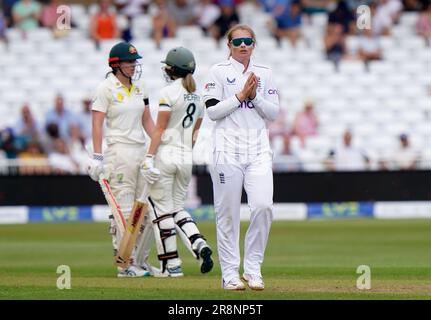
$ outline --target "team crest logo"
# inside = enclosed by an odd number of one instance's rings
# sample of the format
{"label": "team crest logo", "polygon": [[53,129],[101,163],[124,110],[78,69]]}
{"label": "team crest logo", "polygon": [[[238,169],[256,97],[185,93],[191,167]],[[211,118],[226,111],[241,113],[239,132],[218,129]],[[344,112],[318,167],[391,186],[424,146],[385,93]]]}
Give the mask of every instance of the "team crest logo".
{"label": "team crest logo", "polygon": [[129,53],[133,54],[137,53],[137,51],[135,47],[131,46],[129,48]]}
{"label": "team crest logo", "polygon": [[122,102],[124,99],[123,95],[120,93],[118,93],[117,96],[117,100],[120,102]]}
{"label": "team crest logo", "polygon": [[227,83],[232,85],[233,84],[235,83],[236,79],[237,78],[233,78],[231,81],[227,76],[226,80],[227,78]]}
{"label": "team crest logo", "polygon": [[195,62],[193,61],[191,61],[188,65],[189,68],[194,68],[195,66]]}

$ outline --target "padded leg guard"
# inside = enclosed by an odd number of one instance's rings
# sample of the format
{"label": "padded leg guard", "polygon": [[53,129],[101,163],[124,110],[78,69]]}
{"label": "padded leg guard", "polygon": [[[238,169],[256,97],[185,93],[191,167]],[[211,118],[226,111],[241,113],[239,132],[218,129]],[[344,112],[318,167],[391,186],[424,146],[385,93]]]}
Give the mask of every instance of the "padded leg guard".
{"label": "padded leg guard", "polygon": [[172,214],[165,214],[160,216],[153,220],[154,235],[157,249],[158,253],[158,258],[161,262],[162,273],[165,271],[166,267],[172,268],[181,265],[181,261],[179,258],[177,250],[176,238],[175,223]]}
{"label": "padded leg guard", "polygon": [[198,246],[200,242],[205,241],[205,239],[200,233],[195,222],[188,212],[184,210],[179,211],[173,214],[175,223],[175,227],[183,242],[187,248],[192,254],[196,259],[199,259]]}

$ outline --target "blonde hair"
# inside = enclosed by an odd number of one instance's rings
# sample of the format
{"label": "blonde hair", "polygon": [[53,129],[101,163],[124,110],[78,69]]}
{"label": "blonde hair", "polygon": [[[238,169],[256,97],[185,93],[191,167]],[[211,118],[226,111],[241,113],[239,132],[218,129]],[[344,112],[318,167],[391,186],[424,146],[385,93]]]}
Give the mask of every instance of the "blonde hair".
{"label": "blonde hair", "polygon": [[[233,38],[233,33],[238,30],[243,30],[249,32],[254,41],[255,44],[257,44],[256,37],[256,35],[252,28],[250,26],[243,24],[236,24],[228,30],[227,35],[228,44]],[[231,56],[231,52],[229,52],[229,57]]]}
{"label": "blonde hair", "polygon": [[182,80],[182,84],[185,89],[190,93],[192,93],[196,91],[196,84],[194,79],[191,73],[188,73]]}

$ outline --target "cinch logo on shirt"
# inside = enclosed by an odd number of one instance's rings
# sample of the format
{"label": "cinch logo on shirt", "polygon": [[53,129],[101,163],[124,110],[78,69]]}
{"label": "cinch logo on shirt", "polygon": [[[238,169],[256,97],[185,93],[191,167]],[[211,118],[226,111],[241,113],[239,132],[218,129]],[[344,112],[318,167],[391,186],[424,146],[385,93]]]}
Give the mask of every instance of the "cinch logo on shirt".
{"label": "cinch logo on shirt", "polygon": [[278,94],[278,91],[275,89],[269,89],[268,92],[268,94],[273,95],[274,94]]}
{"label": "cinch logo on shirt", "polygon": [[255,108],[254,104],[252,102],[248,100],[243,100],[245,101],[242,101],[240,105],[239,104],[238,108],[248,108],[250,109]]}
{"label": "cinch logo on shirt", "polygon": [[206,91],[208,91],[215,88],[215,83],[207,83],[204,88],[205,88]]}

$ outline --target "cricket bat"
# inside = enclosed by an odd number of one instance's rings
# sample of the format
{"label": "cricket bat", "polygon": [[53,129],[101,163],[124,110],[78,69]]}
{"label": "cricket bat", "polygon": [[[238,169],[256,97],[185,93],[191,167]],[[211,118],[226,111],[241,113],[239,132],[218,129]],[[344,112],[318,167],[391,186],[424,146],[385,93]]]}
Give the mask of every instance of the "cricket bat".
{"label": "cricket bat", "polygon": [[115,261],[116,265],[123,268],[127,268],[130,262],[130,257],[132,253],[136,243],[142,225],[144,221],[145,216],[148,211],[148,204],[146,199],[148,191],[148,185],[146,184],[143,192],[141,197],[135,201],[130,215],[128,219],[127,225],[125,231],[121,241],[117,256],[115,257]]}
{"label": "cricket bat", "polygon": [[126,224],[123,213],[122,213],[121,209],[112,193],[111,189],[107,180],[101,175],[98,181],[107,202],[109,206],[119,231],[119,232],[122,238],[123,234],[124,236]]}

